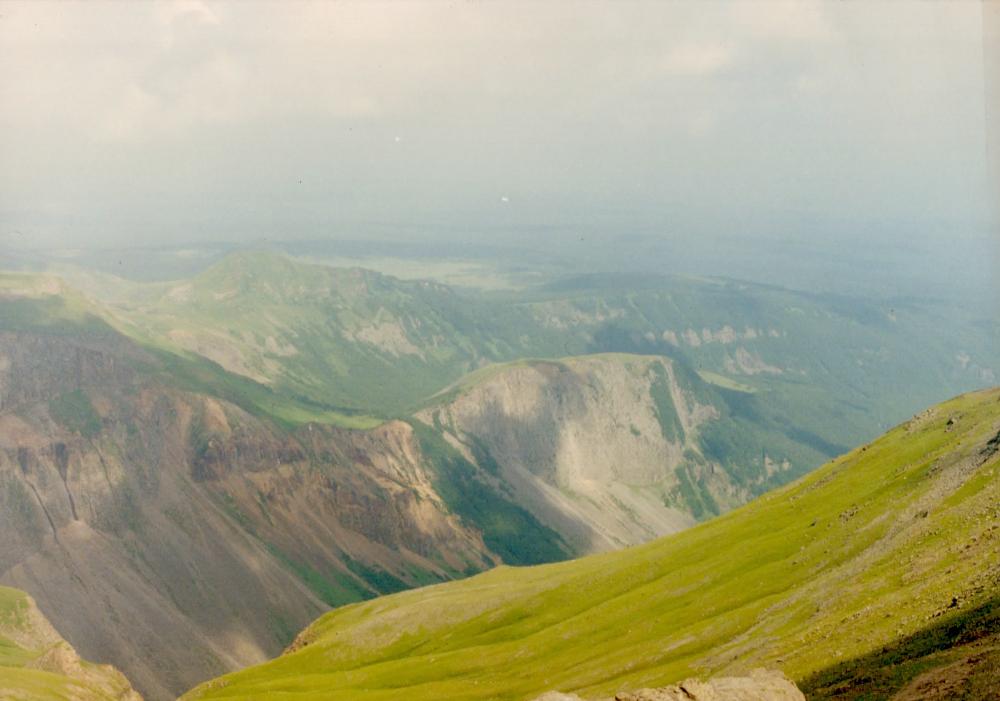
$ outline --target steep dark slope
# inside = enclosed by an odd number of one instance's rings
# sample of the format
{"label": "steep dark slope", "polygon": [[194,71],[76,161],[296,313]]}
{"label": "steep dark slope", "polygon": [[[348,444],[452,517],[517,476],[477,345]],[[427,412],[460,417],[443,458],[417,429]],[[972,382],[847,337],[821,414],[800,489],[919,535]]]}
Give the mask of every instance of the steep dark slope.
{"label": "steep dark slope", "polygon": [[949,604],[947,615],[933,616],[938,621],[915,633],[894,641],[865,655],[834,664],[803,680],[802,686],[811,700],[836,699],[842,701],[860,699],[891,699],[895,701],[949,701],[957,699],[994,701],[1000,694],[1000,592],[993,591],[995,597],[979,605],[957,600]]}

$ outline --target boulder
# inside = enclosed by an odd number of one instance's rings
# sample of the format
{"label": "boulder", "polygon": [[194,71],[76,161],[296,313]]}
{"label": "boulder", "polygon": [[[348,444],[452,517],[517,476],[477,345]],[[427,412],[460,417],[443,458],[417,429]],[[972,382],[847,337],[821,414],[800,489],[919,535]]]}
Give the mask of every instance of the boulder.
{"label": "boulder", "polygon": [[[678,684],[660,688],[647,688],[636,691],[620,692],[614,697],[614,701],[805,701],[805,697],[792,681],[779,671],[757,669],[742,677],[721,677],[703,681],[691,678]],[[538,697],[533,701],[583,701],[577,694],[566,694],[553,691]]]}
{"label": "boulder", "polygon": [[679,684],[657,689],[643,689],[633,692],[623,692],[615,695],[615,701],[806,701],[803,693],[782,672],[766,670],[753,670],[748,677],[723,677],[702,681],[695,679],[685,680]]}

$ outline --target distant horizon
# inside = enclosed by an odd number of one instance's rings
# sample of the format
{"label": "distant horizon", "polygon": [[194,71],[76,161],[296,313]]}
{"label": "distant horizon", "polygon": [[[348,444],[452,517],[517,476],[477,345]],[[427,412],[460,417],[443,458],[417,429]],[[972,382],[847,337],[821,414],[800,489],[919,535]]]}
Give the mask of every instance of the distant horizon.
{"label": "distant horizon", "polygon": [[100,267],[102,252],[298,244],[395,247],[402,258],[447,254],[515,258],[528,267],[559,263],[583,271],[658,271],[772,282],[796,289],[858,294],[917,294],[967,300],[1000,317],[1000,69],[1000,3],[848,3],[778,1],[763,3],[518,3],[492,4],[262,3],[165,2],[156,4],[7,2],[0,25],[0,260],[76,253]]}

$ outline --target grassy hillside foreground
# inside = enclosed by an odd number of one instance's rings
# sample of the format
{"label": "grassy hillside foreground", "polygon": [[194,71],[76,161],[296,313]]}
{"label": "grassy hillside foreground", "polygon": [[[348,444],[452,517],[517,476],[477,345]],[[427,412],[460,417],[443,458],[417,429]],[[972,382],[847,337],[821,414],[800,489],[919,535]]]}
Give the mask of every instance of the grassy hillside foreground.
{"label": "grassy hillside foreground", "polygon": [[23,592],[7,587],[0,587],[0,700],[18,701],[142,701],[123,676],[111,666],[92,664],[81,660],[72,648],[61,638],[35,606],[34,601]]}
{"label": "grassy hillside foreground", "polygon": [[1000,389],[964,395],[920,414],[873,443],[854,450],[790,486],[694,529],[642,546],[565,563],[528,568],[503,567],[463,581],[412,591],[334,610],[305,630],[289,653],[269,663],[208,682],[183,697],[197,699],[529,699],[549,689],[574,691],[585,697],[604,696],[622,689],[661,685],[689,676],[737,672],[759,666],[782,669],[815,696],[857,697],[852,691],[879,680],[878,699],[904,687],[930,668],[954,660],[932,654],[979,626],[987,637],[995,635],[995,599],[1000,582]]}

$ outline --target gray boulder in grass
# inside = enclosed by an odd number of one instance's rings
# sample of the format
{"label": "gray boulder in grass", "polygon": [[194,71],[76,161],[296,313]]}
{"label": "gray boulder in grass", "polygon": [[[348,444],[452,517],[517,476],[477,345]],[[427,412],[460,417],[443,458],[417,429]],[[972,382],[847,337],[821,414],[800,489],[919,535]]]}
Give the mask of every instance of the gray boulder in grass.
{"label": "gray boulder in grass", "polygon": [[[613,701],[805,701],[805,696],[782,672],[758,669],[743,677],[720,677],[707,680],[689,679],[675,685],[654,689],[650,688],[617,693]],[[558,692],[548,692],[534,701],[583,701],[577,694],[566,694]]]}

